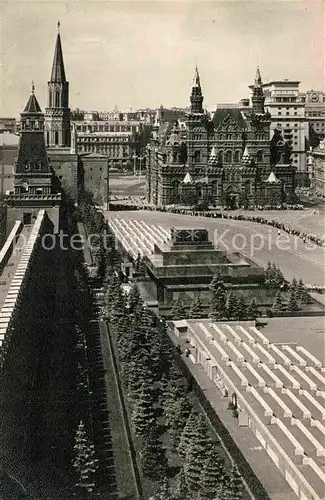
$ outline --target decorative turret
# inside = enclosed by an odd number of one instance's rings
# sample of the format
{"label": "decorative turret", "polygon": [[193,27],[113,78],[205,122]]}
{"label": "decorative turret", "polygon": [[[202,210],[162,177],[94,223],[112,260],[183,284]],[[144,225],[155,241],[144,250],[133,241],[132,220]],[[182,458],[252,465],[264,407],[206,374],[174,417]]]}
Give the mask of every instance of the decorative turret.
{"label": "decorative turret", "polygon": [[50,80],[48,82],[48,107],[46,110],[46,144],[50,147],[68,147],[70,144],[70,120],[69,97],[69,84],[66,79],[63,58],[60,30],[60,21],[57,25],[58,31],[56,41],[52,68]]}
{"label": "decorative turret", "polygon": [[215,166],[216,166],[220,163],[219,160],[218,155],[217,157],[215,146],[212,147],[212,148],[208,162],[208,165],[212,167]]}
{"label": "decorative turret", "polygon": [[250,154],[247,146],[246,146],[243,154],[241,162],[244,167],[248,167],[252,166],[253,162],[253,158],[251,154]]}
{"label": "decorative turret", "polygon": [[253,91],[252,102],[253,112],[256,114],[264,114],[264,104],[265,98],[263,92],[262,81],[260,73],[259,67],[257,67]]}
{"label": "decorative turret", "polygon": [[191,107],[191,113],[194,114],[200,114],[204,112],[202,107],[203,101],[203,97],[201,87],[199,74],[197,66],[196,65],[195,71],[192,88],[192,92],[190,97]]}

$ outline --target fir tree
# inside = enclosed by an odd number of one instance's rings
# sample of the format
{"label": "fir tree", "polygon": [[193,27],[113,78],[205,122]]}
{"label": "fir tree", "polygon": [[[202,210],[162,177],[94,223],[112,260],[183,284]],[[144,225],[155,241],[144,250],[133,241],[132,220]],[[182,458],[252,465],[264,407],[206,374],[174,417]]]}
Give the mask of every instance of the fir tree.
{"label": "fir tree", "polygon": [[133,287],[131,289],[128,298],[128,313],[133,314],[138,307],[142,305],[143,305],[143,303],[141,299],[139,288],[137,284],[135,283]]}
{"label": "fir tree", "polygon": [[226,480],[226,474],[224,466],[224,460],[220,456],[215,446],[214,446],[208,456],[204,463],[203,468],[200,475],[200,486],[201,498],[205,500],[214,499],[220,494],[225,484]]}
{"label": "fir tree", "polygon": [[299,310],[299,306],[297,301],[296,294],[295,290],[292,290],[290,294],[289,301],[288,300],[287,310],[291,312],[295,312]]}
{"label": "fir tree", "polygon": [[253,298],[247,309],[247,318],[250,319],[256,319],[259,314],[259,312],[255,298]]}
{"label": "fir tree", "polygon": [[230,480],[226,488],[225,486],[224,488],[226,491],[227,496],[225,497],[233,500],[241,500],[243,497],[245,488],[243,483],[242,478],[236,466],[234,465],[230,476]]}
{"label": "fir tree", "polygon": [[155,496],[155,500],[173,500],[173,499],[170,486],[169,485],[168,479],[165,477],[162,482],[159,489],[158,493]]}
{"label": "fir tree", "polygon": [[275,277],[274,279],[276,284],[280,286],[284,284],[285,282],[284,276],[282,272],[279,267],[275,266]]}
{"label": "fir tree", "polygon": [[174,304],[171,311],[171,316],[173,320],[180,320],[186,318],[186,311],[180,297],[179,297]]}
{"label": "fir tree", "polygon": [[77,477],[76,487],[80,489],[83,492],[91,493],[93,491],[95,486],[94,477],[98,467],[98,461],[95,456],[95,452],[93,444],[90,441],[86,433],[84,425],[81,420],[76,433],[74,449],[75,458],[72,464],[76,471]]}
{"label": "fir tree", "polygon": [[204,316],[202,303],[201,301],[199,293],[192,302],[189,314],[189,318],[197,319],[205,317]]}
{"label": "fir tree", "polygon": [[293,279],[290,286],[291,290],[292,290],[296,291],[297,289],[298,284],[296,278],[293,278]]}
{"label": "fir tree", "polygon": [[234,319],[238,317],[239,313],[239,305],[238,300],[235,294],[231,291],[228,295],[226,303],[226,315],[228,319]]}
{"label": "fir tree", "polygon": [[137,436],[144,436],[150,429],[156,425],[156,411],[154,407],[154,394],[152,386],[144,382],[141,387],[139,398],[136,402],[131,416],[132,426],[134,431]]}
{"label": "fir tree", "polygon": [[174,500],[189,500],[189,494],[188,487],[187,485],[185,472],[183,466],[177,476],[177,479],[175,493],[176,499]]}
{"label": "fir tree", "polygon": [[283,311],[284,307],[284,304],[282,298],[281,293],[279,290],[276,294],[274,303],[273,303],[272,307],[272,311],[275,312],[279,312]]}
{"label": "fir tree", "polygon": [[211,450],[213,445],[206,422],[201,414],[197,418],[193,433],[189,441],[187,449],[184,467],[187,482],[190,492],[198,492],[200,488],[200,476],[202,468],[202,465],[206,460]]}
{"label": "fir tree", "polygon": [[273,277],[271,261],[269,260],[267,265],[267,269],[265,271],[265,281],[267,282],[271,282]]}
{"label": "fir tree", "polygon": [[245,299],[243,295],[240,295],[238,299],[238,319],[241,320],[245,320],[248,316],[248,308]]}
{"label": "fir tree", "polygon": [[170,427],[169,434],[171,447],[176,450],[179,443],[181,434],[185,426],[191,410],[191,402],[188,397],[183,396],[174,402],[171,406],[171,411],[169,412],[167,425]]}
{"label": "fir tree", "polygon": [[187,420],[181,435],[180,437],[180,441],[177,449],[179,454],[181,458],[185,459],[189,445],[194,436],[194,432],[197,421],[198,414],[193,409]]}
{"label": "fir tree", "polygon": [[143,440],[141,448],[139,453],[141,466],[144,476],[154,480],[161,479],[161,477],[166,475],[168,464],[165,452],[159,439],[158,438],[156,428],[147,434],[146,435]]}
{"label": "fir tree", "polygon": [[210,293],[210,302],[209,317],[213,319],[213,320],[217,320],[225,317],[226,299],[226,289],[221,274],[218,274],[213,277],[209,287]]}

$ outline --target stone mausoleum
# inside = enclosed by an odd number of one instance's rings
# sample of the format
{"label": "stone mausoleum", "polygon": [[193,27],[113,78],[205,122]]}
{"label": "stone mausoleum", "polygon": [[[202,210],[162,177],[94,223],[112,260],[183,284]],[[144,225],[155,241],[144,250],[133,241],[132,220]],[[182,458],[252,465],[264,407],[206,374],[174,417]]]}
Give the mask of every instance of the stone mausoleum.
{"label": "stone mausoleum", "polygon": [[180,297],[185,306],[189,306],[196,295],[200,294],[202,303],[207,305],[209,296],[209,285],[214,275],[221,273],[227,288],[235,289],[239,292],[248,292],[254,295],[264,281],[264,270],[252,261],[237,252],[228,253],[214,245],[207,229],[192,229],[174,228],[168,230],[160,226],[150,225],[143,221],[134,220],[112,217],[109,221],[109,225],[115,236],[118,245],[124,255],[124,260],[135,260],[140,253],[144,265],[146,278],[140,283],[149,300],[157,300],[160,308],[170,308],[175,300]]}

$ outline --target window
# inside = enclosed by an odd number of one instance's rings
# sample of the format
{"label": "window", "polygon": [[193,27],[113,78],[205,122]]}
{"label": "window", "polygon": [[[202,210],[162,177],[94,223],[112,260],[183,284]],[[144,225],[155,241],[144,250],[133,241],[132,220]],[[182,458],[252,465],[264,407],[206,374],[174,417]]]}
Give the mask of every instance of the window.
{"label": "window", "polygon": [[194,153],[194,162],[196,163],[200,163],[201,159],[201,152],[198,150],[197,149]]}
{"label": "window", "polygon": [[257,150],[256,157],[257,162],[263,162],[264,158],[264,156],[263,151],[259,150],[258,152]]}
{"label": "window", "polygon": [[55,131],[54,134],[54,141],[55,145],[58,145],[59,141],[59,136],[58,131]]}
{"label": "window", "polygon": [[234,162],[238,163],[239,161],[240,163],[240,151],[236,150],[234,154]]}
{"label": "window", "polygon": [[231,163],[232,161],[232,152],[233,151],[230,150],[226,151],[225,160],[227,163]]}

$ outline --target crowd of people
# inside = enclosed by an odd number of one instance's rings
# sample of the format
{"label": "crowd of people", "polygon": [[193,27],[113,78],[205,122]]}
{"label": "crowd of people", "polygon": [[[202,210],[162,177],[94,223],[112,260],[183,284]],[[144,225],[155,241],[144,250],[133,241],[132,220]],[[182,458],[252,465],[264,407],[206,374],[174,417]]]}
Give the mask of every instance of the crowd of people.
{"label": "crowd of people", "polygon": [[[145,198],[141,198],[141,203],[138,203],[136,198],[134,198],[134,204],[132,204],[131,196],[128,203],[115,204],[111,206],[111,210],[144,210],[164,212],[185,215],[197,216],[213,218],[223,218],[235,220],[249,221],[270,226],[287,233],[298,237],[302,239],[304,243],[310,242],[321,247],[325,247],[325,236],[307,233],[296,228],[291,227],[287,224],[271,219],[260,216],[238,213],[232,213],[229,211],[225,211],[221,212],[213,210],[203,211],[197,211],[194,209],[182,208],[178,206],[154,206],[145,203]],[[283,208],[290,210],[299,210],[303,209],[302,205],[287,205]],[[266,207],[256,207],[255,210],[266,210]],[[279,209],[279,207],[268,207],[269,210]]]}

